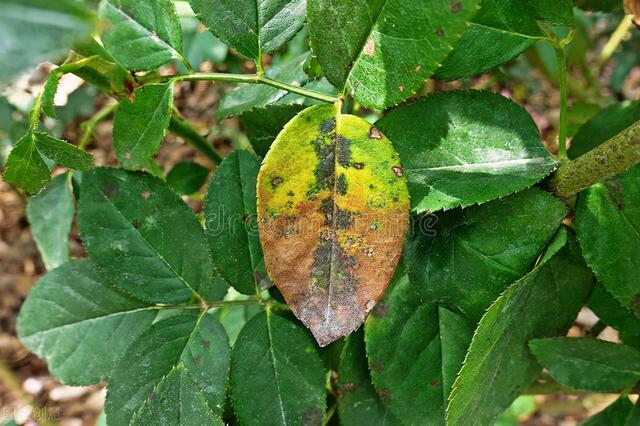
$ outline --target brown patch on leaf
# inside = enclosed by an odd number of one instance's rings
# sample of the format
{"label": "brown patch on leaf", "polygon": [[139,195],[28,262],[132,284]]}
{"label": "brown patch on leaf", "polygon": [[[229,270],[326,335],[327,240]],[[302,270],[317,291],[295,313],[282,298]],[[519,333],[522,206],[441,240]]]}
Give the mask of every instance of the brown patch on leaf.
{"label": "brown patch on leaf", "polygon": [[461,2],[457,2],[453,4],[451,8],[451,12],[455,14],[456,13],[457,13],[462,9],[463,5]]}
{"label": "brown patch on leaf", "polygon": [[365,44],[363,48],[363,53],[368,56],[374,56],[375,52],[375,43],[374,38],[370,37]]}
{"label": "brown patch on leaf", "polygon": [[401,167],[399,166],[394,166],[393,168],[392,166],[392,171],[397,175],[395,176],[402,177],[403,175],[403,171]]}
{"label": "brown patch on leaf", "polygon": [[276,177],[272,179],[271,182],[272,187],[277,187],[281,182],[282,184],[283,179],[280,177]]}
{"label": "brown patch on leaf", "polygon": [[149,191],[145,191],[141,193],[141,195],[146,201],[151,195],[151,193]]}
{"label": "brown patch on leaf", "polygon": [[436,388],[441,386],[441,383],[437,380],[433,380],[430,382],[430,386]]}
{"label": "brown patch on leaf", "polygon": [[374,362],[370,365],[370,369],[375,373],[381,373],[384,369],[384,365],[380,362],[376,362],[378,361]]}
{"label": "brown patch on leaf", "polygon": [[444,30],[443,28],[438,28],[436,31],[436,35],[440,37],[443,37],[445,35]]}
{"label": "brown patch on leaf", "polygon": [[378,303],[371,312],[371,315],[378,318],[384,317],[388,312],[389,308],[388,304],[383,300]]}
{"label": "brown patch on leaf", "polygon": [[388,405],[391,401],[391,392],[388,388],[384,388],[377,391],[379,397],[383,403],[383,404]]}
{"label": "brown patch on leaf", "polygon": [[369,139],[373,139],[380,140],[382,139],[382,135],[380,131],[375,127],[371,127],[371,128],[368,135]]}

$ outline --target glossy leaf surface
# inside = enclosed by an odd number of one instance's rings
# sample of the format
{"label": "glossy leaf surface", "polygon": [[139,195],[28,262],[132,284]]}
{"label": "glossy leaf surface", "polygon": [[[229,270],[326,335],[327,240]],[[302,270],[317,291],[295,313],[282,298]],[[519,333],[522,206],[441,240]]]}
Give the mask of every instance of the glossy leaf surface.
{"label": "glossy leaf surface", "polygon": [[523,189],[540,180],[555,168],[556,163],[541,143],[537,127],[527,112],[516,104],[497,94],[480,91],[455,91],[436,93],[413,103],[401,106],[389,112],[376,124],[393,142],[403,160],[411,197],[412,209],[418,213],[471,205],[488,201]]}

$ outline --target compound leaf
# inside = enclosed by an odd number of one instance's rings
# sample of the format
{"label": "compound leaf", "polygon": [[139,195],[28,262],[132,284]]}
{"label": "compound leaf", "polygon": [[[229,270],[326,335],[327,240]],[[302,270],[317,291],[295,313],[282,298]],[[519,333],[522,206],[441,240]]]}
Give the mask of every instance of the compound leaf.
{"label": "compound leaf", "polygon": [[477,11],[480,1],[468,0],[453,2],[449,0],[432,1],[427,8],[421,0],[346,0],[338,2],[327,0],[308,0],[308,23],[311,46],[328,80],[340,90],[351,92],[360,103],[371,108],[382,109],[400,102],[415,93],[440,65]]}
{"label": "compound leaf", "polygon": [[418,213],[481,203],[519,191],[537,182],[554,170],[557,164],[541,143],[537,127],[527,112],[518,105],[499,95],[489,92],[466,90],[462,91],[439,92],[410,104],[401,106],[388,113],[376,124],[393,142],[403,160],[411,197],[412,209]]}
{"label": "compound leaf", "polygon": [[363,119],[352,115],[341,115],[334,105],[320,105],[306,109],[287,124],[272,146],[264,161],[258,177],[258,213],[260,238],[268,271],[295,314],[311,330],[322,347],[357,328],[383,293],[397,264],[408,222],[408,194],[399,159],[390,142],[381,132]]}
{"label": "compound leaf", "polygon": [[237,339],[232,352],[231,369],[231,395],[239,422],[244,425],[261,425],[267,423],[277,425],[300,424],[321,425],[325,407],[324,370],[313,341],[306,331],[294,322],[268,310],[256,315],[244,326]]}
{"label": "compound leaf", "polygon": [[261,54],[271,52],[278,49],[299,31],[305,21],[305,0],[188,0],[199,20],[216,36],[246,57],[260,64]]}
{"label": "compound leaf", "polygon": [[478,206],[446,212],[417,219],[405,245],[405,257],[410,278],[425,301],[436,302],[470,319],[473,323],[477,322],[489,306],[506,287],[530,271],[540,253],[556,231],[566,213],[566,209],[562,203],[549,194],[536,189],[530,189]]}
{"label": "compound leaf", "polygon": [[598,280],[625,308],[633,311],[636,315],[640,316],[640,282],[637,278],[637,266],[640,262],[640,166],[635,166],[614,178],[598,183],[579,194],[576,206],[576,230],[586,261],[593,270]]}
{"label": "compound leaf", "polygon": [[567,239],[564,228],[533,271],[509,287],[491,306],[482,318],[476,330],[462,368],[453,386],[447,413],[447,425],[463,425],[467,426],[491,424],[512,402],[518,395],[538,377],[541,369],[529,351],[527,344],[532,339],[564,335],[574,320],[579,310],[592,288],[593,278],[590,271],[581,259],[577,245],[572,239],[562,245]]}
{"label": "compound leaf", "polygon": [[253,273],[262,260],[262,252],[259,244],[256,217],[256,183],[261,161],[248,151],[236,150],[224,159],[218,168],[209,185],[204,208],[206,227],[205,234],[216,266],[222,276],[237,290],[245,294],[255,295],[257,288]]}
{"label": "compound leaf", "polygon": [[[157,322],[137,339],[119,362],[109,378],[109,390],[105,407],[110,424],[129,424],[133,417],[138,424],[148,424],[149,416],[153,413],[167,414],[166,409],[186,408],[191,416],[205,416],[202,412],[202,400],[196,395],[202,395],[208,407],[219,417],[222,413],[229,372],[229,343],[223,327],[216,318],[214,313],[203,313],[191,312],[179,313]],[[161,399],[172,398],[185,387],[197,391],[191,393],[190,402],[195,406],[164,406]],[[185,370],[181,376],[172,378],[171,374],[176,368]],[[193,381],[188,386],[187,379]],[[213,417],[207,413],[206,418]],[[160,401],[154,402],[157,397]]]}
{"label": "compound leaf", "polygon": [[121,101],[114,117],[113,128],[113,139],[119,162],[123,167],[132,169],[145,167],[158,150],[164,137],[171,118],[173,99],[173,86],[170,82],[166,84],[150,84],[137,88],[133,94],[133,102],[128,96]]}
{"label": "compound leaf", "polygon": [[153,70],[174,59],[183,60],[182,51],[182,32],[173,1],[169,0],[102,0],[99,11],[100,18],[106,21],[101,32],[101,39],[107,49],[120,64],[132,71],[146,71]]}
{"label": "compound leaf", "polygon": [[97,383],[105,378],[112,370],[116,362],[145,329],[149,327],[155,318],[157,311],[148,309],[147,305],[126,295],[111,287],[89,259],[68,262],[46,274],[31,291],[21,310],[17,326],[20,338],[27,348],[46,360],[50,370],[65,383],[72,385],[87,385]]}
{"label": "compound leaf", "polygon": [[157,303],[175,303],[188,301],[195,295],[211,300],[218,300],[226,293],[226,284],[213,271],[213,266],[199,222],[192,210],[163,182],[145,173],[105,168],[97,168],[83,175],[78,215],[79,225],[85,248],[98,265],[120,289],[145,301]]}
{"label": "compound leaf", "polygon": [[555,337],[557,338],[535,339],[529,342],[529,347],[540,364],[549,371],[550,375],[561,384],[579,390],[598,392],[620,392],[640,380],[640,351],[630,346],[588,338],[577,338]]}
{"label": "compound leaf", "polygon": [[29,199],[27,206],[27,215],[31,228],[31,232],[47,270],[54,269],[69,260],[69,235],[73,221],[75,209],[72,190],[69,180],[69,175],[65,173],[55,177],[41,193],[34,197]]}

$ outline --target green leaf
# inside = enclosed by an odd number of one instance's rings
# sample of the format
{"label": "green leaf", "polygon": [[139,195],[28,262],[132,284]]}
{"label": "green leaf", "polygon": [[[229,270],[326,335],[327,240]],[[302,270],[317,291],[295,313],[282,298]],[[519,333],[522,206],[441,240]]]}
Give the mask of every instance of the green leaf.
{"label": "green leaf", "polygon": [[13,147],[7,159],[3,177],[5,181],[22,189],[29,194],[33,194],[37,193],[46,186],[50,179],[50,171],[36,147],[35,140],[33,133],[29,132],[19,140]]}
{"label": "green leaf", "polygon": [[169,0],[102,0],[99,11],[100,18],[105,21],[101,33],[101,38],[106,48],[121,65],[132,71],[148,71],[153,70],[174,59],[183,60],[182,51],[182,32],[173,1]]}
{"label": "green leaf", "polygon": [[377,426],[401,424],[400,420],[395,417],[383,402],[371,383],[371,378],[366,360],[364,337],[361,329],[347,337],[340,359],[338,379],[338,389],[340,397],[338,401],[338,410],[341,424],[348,426],[356,426],[360,425]]}
{"label": "green leaf", "polygon": [[[622,396],[603,410],[594,415],[581,424],[581,426],[603,426],[622,425],[626,425],[625,422],[634,408],[633,405],[627,396]],[[626,426],[633,426],[633,422],[632,424]]]}
{"label": "green leaf", "polygon": [[434,216],[427,216],[417,220],[405,244],[405,255],[409,276],[424,300],[438,303],[476,322],[504,289],[530,271],[540,253],[556,231],[566,213],[564,205],[552,196],[536,189],[529,189],[505,198],[463,210],[459,209]]}
{"label": "green leaf", "polygon": [[87,170],[93,166],[93,158],[91,154],[69,143],[59,139],[54,138],[43,132],[33,132],[34,140],[38,151],[43,155],[49,158],[62,166],[73,169],[82,171]]}
{"label": "green leaf", "polygon": [[401,106],[388,113],[376,124],[393,142],[403,160],[411,197],[412,208],[418,213],[481,203],[519,191],[537,182],[554,170],[556,163],[541,143],[537,127],[527,112],[516,104],[501,96],[490,92],[464,90],[466,91],[439,92],[410,104]]}
{"label": "green leaf", "polygon": [[444,80],[456,80],[472,76],[488,70],[513,59],[525,50],[546,36],[538,21],[547,22],[570,26],[573,21],[572,5],[570,0],[534,0],[523,2],[519,0],[482,0],[482,7],[469,27],[463,34],[460,40],[434,77]]}
{"label": "green leaf", "polygon": [[570,159],[574,159],[586,153],[610,139],[637,121],[640,121],[640,101],[625,101],[625,102],[614,104],[600,111],[578,130],[571,143],[568,153]]}
{"label": "green leaf", "polygon": [[226,285],[221,278],[213,274],[213,266],[199,222],[192,210],[168,187],[160,180],[142,172],[127,172],[119,169],[97,168],[83,175],[78,215],[80,231],[85,248],[98,265],[120,289],[145,301],[159,303],[187,302],[195,295],[211,300],[218,300],[226,293]]}
{"label": "green leaf", "polygon": [[216,425],[223,426],[224,422],[213,414],[202,394],[201,390],[190,375],[184,365],[180,364],[161,380],[155,391],[153,398],[148,399],[132,420],[131,424],[143,426],[151,424],[190,426],[195,425]]}
{"label": "green leaf", "polygon": [[59,82],[60,75],[54,68],[50,73],[48,78],[44,86],[41,98],[42,112],[49,117],[56,118],[55,103],[55,97],[57,90]]}
{"label": "green leaf", "polygon": [[167,184],[179,195],[189,195],[198,191],[204,184],[209,174],[209,169],[194,162],[187,161],[183,162],[180,162],[174,165],[166,177]]}
{"label": "green leaf", "polygon": [[254,155],[244,150],[236,150],[224,159],[218,168],[209,185],[204,208],[206,227],[206,236],[216,267],[220,273],[235,289],[244,294],[255,295],[257,290],[254,274],[255,269],[262,260],[262,252],[259,244],[256,217],[256,183],[261,161]]}
{"label": "green leaf", "polygon": [[529,351],[527,344],[530,339],[564,335],[572,323],[584,301],[590,292],[593,282],[592,274],[581,259],[577,245],[572,239],[561,248],[562,242],[566,240],[566,233],[562,233],[553,242],[538,266],[529,274],[509,287],[491,306],[481,320],[475,333],[463,366],[453,386],[447,416],[447,425],[490,425],[512,402],[518,395],[538,377],[541,369]]}
{"label": "green leaf", "polygon": [[308,0],[308,23],[311,45],[327,79],[339,89],[352,93],[363,106],[382,110],[398,103],[417,92],[426,80],[442,63],[479,8],[479,0],[468,0],[453,2],[446,0],[433,1],[427,8],[421,0],[377,0],[373,1],[347,0],[336,2],[329,0]]}
{"label": "green leaf", "polygon": [[88,42],[78,47],[83,52],[91,56],[85,56],[79,53],[72,51],[63,65],[55,69],[55,74],[70,73],[74,74],[108,94],[115,94],[121,97],[127,96],[125,84],[133,85],[132,77],[129,72],[115,61],[102,46],[93,41],[93,43]]}
{"label": "green leaf", "polygon": [[38,195],[28,200],[27,207],[27,215],[31,228],[31,232],[47,270],[54,269],[69,260],[69,235],[73,221],[75,209],[72,191],[69,180],[69,175],[65,173],[55,177],[45,189]]}
{"label": "green leaf", "polygon": [[150,326],[156,316],[156,310],[149,309],[146,304],[129,297],[111,287],[89,259],[68,262],[46,274],[31,291],[20,311],[17,327],[20,338],[27,348],[46,360],[50,371],[64,382],[73,385],[87,385],[97,383],[105,378],[112,370],[116,362],[145,329]]}
{"label": "green leaf", "polygon": [[133,93],[133,103],[128,96],[122,100],[114,116],[113,131],[114,144],[120,164],[124,167],[132,169],[141,168],[147,165],[158,150],[163,139],[170,121],[173,103],[173,83],[151,84],[137,88]]}
{"label": "green leaf", "polygon": [[399,271],[386,294],[369,316],[365,324],[365,337],[368,358],[374,385],[382,399],[397,418],[402,418],[404,424],[444,424],[444,407],[454,379],[462,364],[466,350],[471,340],[473,330],[465,320],[445,309],[434,304],[422,302],[415,288],[406,275]]}
{"label": "green leaf", "polygon": [[588,306],[597,316],[601,321],[610,326],[615,328],[620,331],[624,331],[627,335],[640,336],[640,318],[627,309],[626,309],[608,292],[604,288],[600,282],[594,288],[588,302]]}
{"label": "green leaf", "polygon": [[324,371],[313,341],[306,331],[294,322],[270,311],[266,311],[256,315],[245,325],[237,339],[232,352],[231,371],[231,395],[239,423],[245,425],[261,425],[267,423],[276,425],[299,424],[311,424],[318,425],[322,422],[325,406]]}
{"label": "green leaf", "polygon": [[640,282],[637,278],[637,266],[640,262],[640,166],[635,166],[615,178],[597,184],[579,194],[576,206],[576,217],[575,222],[576,230],[586,261],[593,270],[600,283],[621,303],[624,308],[630,309],[640,317]]}
{"label": "green leaf", "polygon": [[543,339],[535,339],[529,342],[529,346],[533,354],[541,365],[548,370],[550,375],[561,384],[579,390],[598,392],[620,392],[635,384],[640,378],[640,352],[633,347],[589,338],[573,338],[558,337]]}
{"label": "green leaf", "polygon": [[4,60],[0,72],[0,85],[12,78],[44,61],[57,59],[64,56],[76,40],[82,36],[91,32],[93,25],[93,18],[83,3],[73,0],[59,0],[55,1],[39,0],[0,0],[0,8],[2,12],[0,16],[0,57]]}
{"label": "green leaf", "polygon": [[212,33],[246,57],[260,63],[262,54],[274,51],[281,47],[299,31],[305,21],[305,0],[188,0],[196,15]]}
{"label": "green leaf", "polygon": [[383,293],[397,264],[408,223],[408,195],[400,161],[389,140],[377,129],[360,117],[341,114],[337,106],[324,104],[306,109],[289,122],[273,144],[262,165],[258,179],[258,225],[267,270],[294,313],[313,333],[320,345],[324,346],[358,328]]}
{"label": "green leaf", "polygon": [[255,109],[244,113],[240,117],[243,127],[254,149],[257,154],[264,157],[268,151],[272,143],[283,128],[285,124],[291,120],[296,115],[306,107],[299,105],[281,105],[277,104]]}
{"label": "green leaf", "polygon": [[[223,98],[218,107],[216,115],[219,120],[230,116],[237,115],[276,103],[302,103],[302,98],[298,96],[291,97],[287,96],[288,91],[265,85],[256,85],[248,84],[239,86]],[[308,77],[303,70],[302,66],[309,53],[306,53],[288,61],[272,66],[267,70],[266,75],[274,80],[293,85],[304,87],[308,82]]]}
{"label": "green leaf", "polygon": [[[202,395],[210,409],[219,417],[222,413],[229,372],[229,344],[224,329],[212,313],[200,314],[191,310],[162,320],[157,322],[136,340],[129,350],[120,360],[108,380],[109,386],[105,408],[110,424],[128,424],[134,418],[134,424],[149,424],[149,416],[156,414],[166,415],[166,409],[179,409],[179,406],[164,406],[162,399],[172,398],[185,387],[187,378],[192,381],[188,388],[192,390],[190,402],[199,405],[199,408],[184,408],[194,415],[202,416],[202,401],[197,395]],[[188,374],[176,378],[170,374],[177,368],[184,368]]]}

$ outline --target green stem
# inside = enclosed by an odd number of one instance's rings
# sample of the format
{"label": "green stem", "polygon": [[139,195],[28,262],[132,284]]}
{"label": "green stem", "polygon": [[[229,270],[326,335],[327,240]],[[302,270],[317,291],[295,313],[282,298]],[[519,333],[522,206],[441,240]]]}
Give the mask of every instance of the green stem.
{"label": "green stem", "polygon": [[548,184],[549,188],[559,197],[569,197],[591,186],[599,181],[612,177],[624,171],[630,167],[640,162],[640,122],[639,120],[618,134],[602,144],[574,160],[563,163],[552,176]]}
{"label": "green stem", "polygon": [[562,160],[567,159],[567,149],[566,145],[567,137],[567,111],[568,85],[567,66],[562,43],[557,43],[554,47],[558,63],[559,71],[560,99],[560,112],[559,123],[558,146],[558,157]]}
{"label": "green stem", "polygon": [[603,48],[598,61],[598,69],[601,70],[618,48],[632,27],[633,23],[633,15],[626,15],[621,21],[616,29],[612,34]]}
{"label": "green stem", "polygon": [[194,147],[210,159],[213,163],[218,164],[222,161],[222,157],[218,153],[209,143],[206,138],[201,135],[186,121],[173,115],[169,125],[169,130],[173,133],[183,138]]}
{"label": "green stem", "polygon": [[80,148],[84,150],[90,141],[96,127],[98,123],[99,123],[108,117],[112,113],[116,110],[119,104],[117,103],[112,103],[106,105],[102,108],[92,117],[81,125],[84,131],[83,135],[78,145],[79,149]]}
{"label": "green stem", "polygon": [[255,84],[264,84],[314,99],[330,103],[334,103],[339,100],[337,97],[312,90],[280,82],[272,79],[263,75],[255,74],[240,74],[218,73],[192,73],[173,76],[165,76],[160,78],[160,81],[218,81],[242,83]]}

